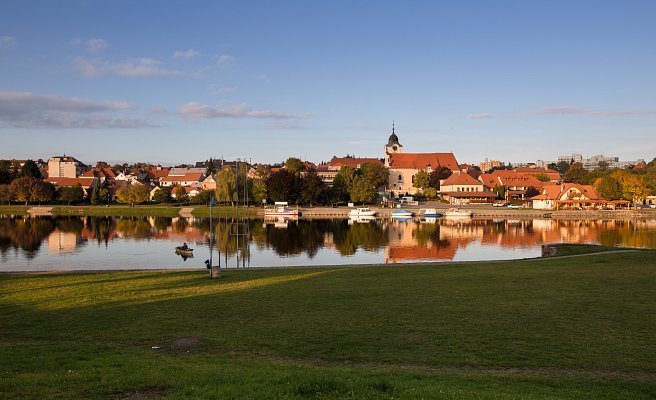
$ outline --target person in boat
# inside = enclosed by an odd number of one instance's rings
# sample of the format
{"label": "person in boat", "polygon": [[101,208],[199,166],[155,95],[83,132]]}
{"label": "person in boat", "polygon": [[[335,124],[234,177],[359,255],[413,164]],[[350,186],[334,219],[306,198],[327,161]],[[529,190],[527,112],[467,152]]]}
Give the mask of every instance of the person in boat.
{"label": "person in boat", "polygon": [[185,241],[181,247],[182,250],[186,250],[188,249],[188,245],[186,243]]}

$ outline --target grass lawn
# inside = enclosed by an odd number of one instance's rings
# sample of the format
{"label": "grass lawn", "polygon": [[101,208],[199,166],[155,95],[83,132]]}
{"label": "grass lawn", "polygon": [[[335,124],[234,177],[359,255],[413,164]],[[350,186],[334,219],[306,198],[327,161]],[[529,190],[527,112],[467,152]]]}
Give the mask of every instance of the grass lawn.
{"label": "grass lawn", "polygon": [[656,388],[656,251],[643,251],[569,258],[451,265],[405,265],[319,269],[229,270],[218,280],[210,280],[205,272],[134,272],[71,274],[0,274],[0,399],[88,398],[93,399],[193,398],[212,399],[243,398],[386,399],[539,398],[654,399]]}

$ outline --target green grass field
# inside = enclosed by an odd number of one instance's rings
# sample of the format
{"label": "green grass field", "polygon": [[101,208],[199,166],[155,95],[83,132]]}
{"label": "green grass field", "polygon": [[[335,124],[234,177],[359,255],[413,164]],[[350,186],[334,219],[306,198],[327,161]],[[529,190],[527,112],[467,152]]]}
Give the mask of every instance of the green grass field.
{"label": "green grass field", "polygon": [[223,271],[223,278],[211,281],[205,272],[130,272],[74,274],[0,274],[0,399],[141,399],[145,398],[352,399],[497,399],[590,398],[599,399],[654,399],[656,390],[656,251],[643,251],[569,258],[451,265],[403,265],[345,268],[238,270]]}

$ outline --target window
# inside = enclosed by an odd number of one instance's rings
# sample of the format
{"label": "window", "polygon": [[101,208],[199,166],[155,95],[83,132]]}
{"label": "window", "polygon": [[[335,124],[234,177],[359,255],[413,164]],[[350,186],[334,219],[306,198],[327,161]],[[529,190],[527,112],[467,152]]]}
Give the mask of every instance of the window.
{"label": "window", "polygon": [[398,181],[402,181],[402,176],[400,173],[398,176]]}

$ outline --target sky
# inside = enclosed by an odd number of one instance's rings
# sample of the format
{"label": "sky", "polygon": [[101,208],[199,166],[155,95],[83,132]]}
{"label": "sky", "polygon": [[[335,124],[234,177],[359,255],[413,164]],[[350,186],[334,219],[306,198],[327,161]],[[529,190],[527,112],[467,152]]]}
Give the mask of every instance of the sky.
{"label": "sky", "polygon": [[171,165],[220,158],[276,163],[293,156],[317,163],[338,156],[382,157],[393,124],[406,153],[453,152],[460,163],[477,163],[489,158],[509,162],[533,162],[570,154],[618,156],[622,160],[653,159],[656,151],[656,1],[551,0],[517,1],[214,1],[67,1],[4,0],[0,6],[0,159],[35,159],[67,154],[86,162],[147,162]]}

